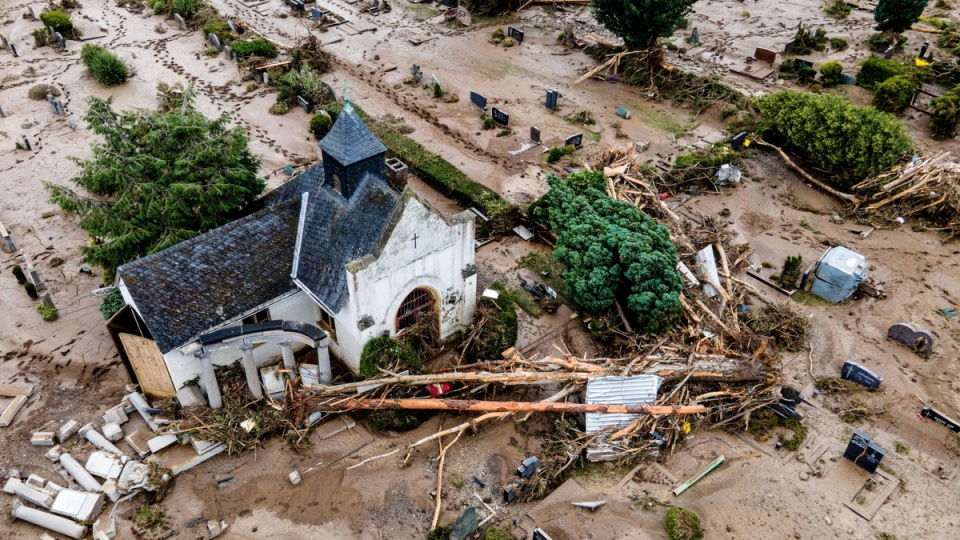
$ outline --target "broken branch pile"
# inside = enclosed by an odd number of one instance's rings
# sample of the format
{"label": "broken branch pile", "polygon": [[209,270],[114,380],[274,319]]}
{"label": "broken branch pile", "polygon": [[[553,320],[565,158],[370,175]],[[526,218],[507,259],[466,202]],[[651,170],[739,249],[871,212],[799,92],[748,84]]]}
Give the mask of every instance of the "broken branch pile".
{"label": "broken branch pile", "polygon": [[858,213],[862,216],[876,215],[891,222],[898,217],[919,217],[937,225],[928,229],[942,232],[951,238],[960,236],[960,164],[952,161],[950,152],[941,152],[931,157],[919,158],[905,165],[891,169],[853,186],[853,190],[866,195]]}

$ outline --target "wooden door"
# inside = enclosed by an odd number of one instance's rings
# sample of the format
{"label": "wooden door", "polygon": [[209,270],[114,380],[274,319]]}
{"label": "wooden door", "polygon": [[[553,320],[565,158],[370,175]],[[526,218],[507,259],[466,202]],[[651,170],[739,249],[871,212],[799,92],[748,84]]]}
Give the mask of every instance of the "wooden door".
{"label": "wooden door", "polygon": [[119,336],[135,373],[143,393],[155,397],[166,398],[175,396],[176,392],[163,358],[162,354],[154,341],[128,333],[120,333]]}

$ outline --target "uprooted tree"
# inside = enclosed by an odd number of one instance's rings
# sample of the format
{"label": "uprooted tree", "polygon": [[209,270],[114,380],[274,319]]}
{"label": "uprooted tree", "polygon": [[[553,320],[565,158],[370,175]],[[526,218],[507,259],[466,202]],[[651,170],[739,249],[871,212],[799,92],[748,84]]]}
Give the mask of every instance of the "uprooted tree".
{"label": "uprooted tree", "polygon": [[684,17],[696,0],[594,0],[592,3],[595,19],[608,30],[621,38],[629,50],[643,50],[652,47],[659,38],[669,36],[686,23]]}
{"label": "uprooted tree", "polygon": [[930,0],[879,0],[879,1],[873,12],[875,21],[878,23],[878,29],[888,31],[899,34],[910,28],[914,22],[918,20],[929,1]]}
{"label": "uprooted tree", "polygon": [[628,203],[610,198],[605,191],[606,179],[599,170],[571,174],[565,181],[553,175],[548,176],[550,191],[545,195],[542,207],[547,214],[549,225],[558,235],[554,256],[568,267],[564,273],[567,296],[571,301],[590,310],[603,311],[615,306],[618,299],[626,299],[626,304],[619,306],[627,310],[640,331],[653,332],[663,330],[681,310],[680,297],[683,287],[682,279],[677,270],[678,256],[667,229]]}
{"label": "uprooted tree", "polygon": [[83,191],[46,182],[52,201],[67,212],[81,217],[78,226],[93,237],[90,245],[80,247],[84,262],[97,265],[112,273],[118,266],[137,258],[159,251],[231,221],[237,212],[256,199],[265,187],[264,180],[256,176],[261,161],[249,151],[247,133],[240,126],[229,128],[227,115],[210,120],[187,104],[171,112],[128,111],[116,112],[111,107],[112,99],[91,98],[89,109],[83,120],[104,140],[92,147],[93,159],[70,158],[81,167],[79,174],[69,180]]}
{"label": "uprooted tree", "polygon": [[874,107],[858,106],[840,95],[822,95],[786,90],[759,98],[755,103],[763,118],[756,128],[758,132],[773,142],[779,142],[801,153],[810,163],[832,175],[835,182],[842,186],[848,186],[887,169],[913,148],[903,125],[892,115],[878,111]]}

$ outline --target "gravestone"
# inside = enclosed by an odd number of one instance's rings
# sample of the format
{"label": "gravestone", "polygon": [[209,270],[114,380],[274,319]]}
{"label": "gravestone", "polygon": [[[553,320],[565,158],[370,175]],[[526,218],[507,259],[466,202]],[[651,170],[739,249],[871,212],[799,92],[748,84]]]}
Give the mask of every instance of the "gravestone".
{"label": "gravestone", "polygon": [[304,3],[300,0],[291,0],[291,7],[294,12],[299,13],[305,13],[305,8]]}
{"label": "gravestone", "polygon": [[546,96],[546,106],[548,109],[557,111],[558,91],[554,90],[548,90]]}
{"label": "gravestone", "polygon": [[68,127],[75,131],[77,128],[77,124],[74,118],[73,117],[69,117],[67,121]]}
{"label": "gravestone", "polygon": [[583,132],[571,136],[565,139],[565,145],[572,145],[577,148],[582,148]]}
{"label": "gravestone", "polygon": [[268,74],[265,70],[262,74],[262,79],[264,84],[269,84],[269,79]]}
{"label": "gravestone", "polygon": [[318,9],[314,8],[312,8],[310,14],[310,18],[313,20],[318,20],[322,18],[323,16],[323,12]]}
{"label": "gravestone", "polygon": [[530,127],[530,139],[532,142],[539,143],[541,142],[541,130],[537,127]]}
{"label": "gravestone", "polygon": [[919,53],[918,58],[923,59],[929,47],[929,43],[928,41],[924,41]]}
{"label": "gravestone", "polygon": [[4,107],[0,106],[0,117],[7,117],[7,113],[6,112],[3,108]]}
{"label": "gravestone", "polygon": [[470,92],[470,99],[472,103],[482,110],[486,110],[487,104],[487,99],[483,96],[474,92]]}
{"label": "gravestone", "polygon": [[413,64],[411,68],[411,75],[415,83],[419,84],[422,79],[422,73],[419,65]]}
{"label": "gravestone", "polygon": [[59,115],[66,116],[65,110],[61,101],[59,100],[54,100],[50,102],[54,113]]}
{"label": "gravestone", "polygon": [[439,80],[435,74],[433,74],[432,76],[431,74],[430,86],[433,87],[441,84]]}
{"label": "gravestone", "polygon": [[17,51],[15,46],[11,43],[10,44],[10,48],[14,57],[19,57],[19,55]]}
{"label": "gravestone", "polygon": [[32,7],[30,6],[28,6],[28,14],[31,19],[36,20],[37,18],[35,13]]}
{"label": "gravestone", "polygon": [[181,15],[175,13],[174,15],[174,19],[178,26],[181,30],[187,30],[187,25],[185,21]]}
{"label": "gravestone", "polygon": [[441,5],[448,7],[457,7],[457,0],[440,0]]}
{"label": "gravestone", "polygon": [[312,108],[311,104],[305,99],[298,95],[296,97],[297,105],[304,109],[306,113],[311,113]]}
{"label": "gravestone", "polygon": [[747,132],[744,131],[737,134],[731,139],[731,145],[733,150],[737,151],[742,148],[747,136]]}
{"label": "gravestone", "polygon": [[857,83],[856,76],[851,74],[845,73],[841,73],[840,80],[841,84],[855,86]]}
{"label": "gravestone", "polygon": [[700,37],[698,31],[698,29],[694,28],[687,40],[688,43],[694,45],[699,45],[700,41]]}
{"label": "gravestone", "polygon": [[892,45],[886,49],[883,53],[882,58],[887,60],[891,59],[893,55],[895,50],[895,47],[896,46]]}
{"label": "gravestone", "polygon": [[25,133],[22,137],[25,147],[28,151],[32,151],[32,146]]}
{"label": "gravestone", "polygon": [[878,389],[882,383],[883,378],[872,371],[856,362],[848,360],[843,365],[841,371],[841,377],[842,379],[851,381],[871,389]]}
{"label": "gravestone", "polygon": [[224,45],[223,47],[223,51],[228,59],[232,59],[232,50],[230,46],[228,45]]}
{"label": "gravestone", "polygon": [[860,430],[856,430],[850,440],[844,453],[844,457],[870,473],[875,473],[880,463],[887,451],[870,441],[871,437]]}
{"label": "gravestone", "polygon": [[495,122],[502,125],[507,126],[509,125],[509,115],[506,113],[495,107],[492,110],[492,117]]}
{"label": "gravestone", "polygon": [[232,62],[236,63],[238,60],[237,54],[234,52],[231,53],[231,58]]}
{"label": "gravestone", "polygon": [[66,45],[65,40],[62,35],[58,32],[54,32],[53,36],[54,38],[62,49],[66,50]]}
{"label": "gravestone", "polygon": [[785,44],[784,50],[783,54],[788,55],[792,53],[796,45],[796,40],[791,40]]}
{"label": "gravestone", "polygon": [[7,39],[4,35],[0,34],[0,48],[4,49],[9,48],[9,43]]}
{"label": "gravestone", "polygon": [[219,39],[215,34],[211,33],[209,34],[208,35],[208,41],[211,46],[215,47],[219,50],[223,50]]}
{"label": "gravestone", "polygon": [[802,59],[797,58],[795,61],[795,66],[797,70],[807,67],[812,69],[814,64],[810,61]]}
{"label": "gravestone", "polygon": [[956,433],[960,434],[960,422],[953,419],[938,410],[928,407],[924,407],[919,414],[923,418],[929,419],[941,424]]}
{"label": "gravestone", "polygon": [[229,27],[232,32],[237,32],[237,29],[235,25],[232,21],[233,20],[228,19],[227,22],[227,23]]}
{"label": "gravestone", "polygon": [[524,32],[512,27],[508,27],[508,37],[514,39],[518,43],[523,42],[524,36]]}
{"label": "gravestone", "polygon": [[925,357],[929,355],[934,346],[935,340],[934,336],[928,331],[920,329],[915,329],[910,325],[906,323],[897,323],[889,328],[887,334],[888,338],[911,348],[918,354]]}
{"label": "gravestone", "polygon": [[777,54],[776,52],[765,48],[759,47],[755,49],[754,56],[756,59],[767,62],[771,64],[775,63]]}

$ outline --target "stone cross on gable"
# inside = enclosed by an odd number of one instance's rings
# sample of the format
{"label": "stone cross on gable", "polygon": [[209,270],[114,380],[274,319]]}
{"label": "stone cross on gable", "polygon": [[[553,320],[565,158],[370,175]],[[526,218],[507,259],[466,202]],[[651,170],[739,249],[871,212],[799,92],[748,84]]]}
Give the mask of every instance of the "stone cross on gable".
{"label": "stone cross on gable", "polygon": [[414,243],[414,248],[418,247],[417,246],[417,241],[419,238],[419,236],[415,233],[412,238]]}
{"label": "stone cross on gable", "polygon": [[348,82],[344,79],[343,88],[345,104],[345,105],[350,106],[349,91],[350,88]]}

